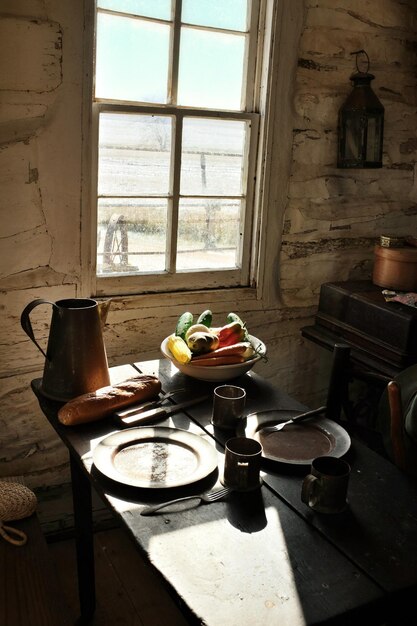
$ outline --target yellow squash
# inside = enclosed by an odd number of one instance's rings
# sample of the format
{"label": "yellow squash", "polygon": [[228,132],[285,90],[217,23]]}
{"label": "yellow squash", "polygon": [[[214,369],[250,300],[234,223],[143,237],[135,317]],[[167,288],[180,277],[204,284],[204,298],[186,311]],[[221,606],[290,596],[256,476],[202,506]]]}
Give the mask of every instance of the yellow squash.
{"label": "yellow squash", "polygon": [[184,340],[180,336],[171,335],[168,340],[167,345],[169,350],[175,359],[177,361],[182,364],[188,364],[191,360],[192,354],[189,348]]}

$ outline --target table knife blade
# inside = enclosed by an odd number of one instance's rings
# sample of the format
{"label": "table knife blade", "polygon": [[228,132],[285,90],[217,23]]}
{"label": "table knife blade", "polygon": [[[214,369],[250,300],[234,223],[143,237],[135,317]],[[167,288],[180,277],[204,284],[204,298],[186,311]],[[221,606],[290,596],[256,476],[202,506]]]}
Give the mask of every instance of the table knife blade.
{"label": "table knife blade", "polygon": [[125,417],[118,416],[122,423],[129,426],[147,424],[162,419],[183,409],[202,402],[210,396],[206,395],[185,401],[181,403],[169,406],[157,407],[146,411],[138,410],[137,414],[131,414]]}
{"label": "table knife blade", "polygon": [[169,398],[178,393],[179,393],[185,390],[179,389],[167,393],[158,399],[140,403],[119,411],[115,411],[115,415],[119,418],[124,418],[132,415],[136,415],[140,412],[158,407]]}

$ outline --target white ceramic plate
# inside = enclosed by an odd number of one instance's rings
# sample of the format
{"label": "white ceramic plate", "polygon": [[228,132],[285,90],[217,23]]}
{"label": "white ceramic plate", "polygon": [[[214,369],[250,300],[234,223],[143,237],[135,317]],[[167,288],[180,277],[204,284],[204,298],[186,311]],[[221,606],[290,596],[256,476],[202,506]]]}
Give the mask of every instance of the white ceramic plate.
{"label": "white ceramic plate", "polygon": [[249,334],[249,340],[255,349],[259,347],[258,354],[253,358],[240,364],[229,365],[203,366],[196,365],[192,363],[182,364],[176,361],[168,349],[167,345],[169,337],[166,337],[161,344],[161,352],[167,358],[183,373],[195,379],[206,381],[221,382],[230,380],[238,377],[249,371],[255,364],[259,360],[266,355],[266,346],[262,341]]}
{"label": "white ceramic plate", "polygon": [[185,486],[204,479],[217,469],[217,454],[215,448],[204,438],[184,430],[165,427],[137,427],[115,432],[104,438],[95,448],[93,454],[94,464],[101,473],[114,481],[131,486],[144,488],[161,489]]}

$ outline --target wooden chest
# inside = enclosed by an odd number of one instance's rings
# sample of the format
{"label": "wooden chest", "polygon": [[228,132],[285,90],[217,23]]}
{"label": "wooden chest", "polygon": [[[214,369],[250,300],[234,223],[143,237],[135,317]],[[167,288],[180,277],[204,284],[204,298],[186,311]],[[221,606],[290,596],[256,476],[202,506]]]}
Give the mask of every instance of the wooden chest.
{"label": "wooden chest", "polygon": [[323,284],[321,288],[318,311],[315,322],[317,327],[327,329],[367,356],[383,361],[396,368],[402,369],[417,362],[417,308],[396,302],[386,302],[382,294],[382,289],[369,281],[348,281]]}

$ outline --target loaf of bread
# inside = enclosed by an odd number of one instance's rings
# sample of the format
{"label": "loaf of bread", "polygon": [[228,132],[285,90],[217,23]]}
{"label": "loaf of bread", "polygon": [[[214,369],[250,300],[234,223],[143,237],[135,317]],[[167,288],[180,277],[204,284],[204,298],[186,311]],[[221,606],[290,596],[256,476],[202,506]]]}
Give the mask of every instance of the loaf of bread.
{"label": "loaf of bread", "polygon": [[155,398],[160,393],[161,387],[161,383],[157,377],[148,375],[138,375],[138,376],[114,385],[101,388],[94,392],[86,393],[71,400],[64,405],[58,412],[58,419],[62,424],[70,426],[99,420],[111,414],[115,411],[130,405]]}

